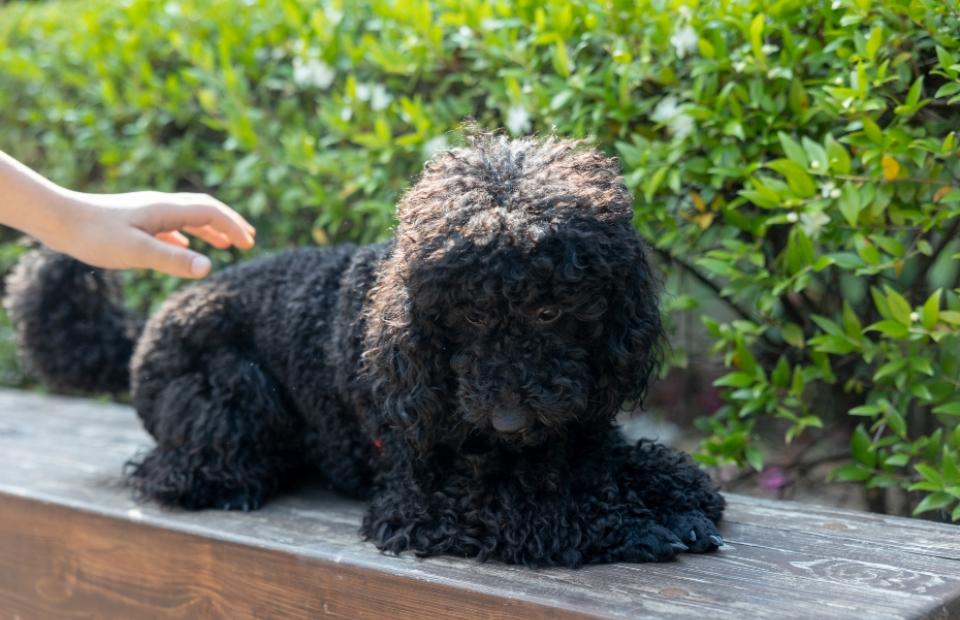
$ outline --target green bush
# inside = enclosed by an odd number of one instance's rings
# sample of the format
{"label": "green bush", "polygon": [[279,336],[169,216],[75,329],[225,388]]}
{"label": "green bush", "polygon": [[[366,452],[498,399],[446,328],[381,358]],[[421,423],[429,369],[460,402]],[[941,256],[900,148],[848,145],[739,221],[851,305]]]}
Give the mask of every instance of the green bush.
{"label": "green bush", "polygon": [[[261,249],[387,237],[395,200],[429,154],[456,140],[452,131],[465,119],[519,133],[554,129],[563,136],[591,136],[600,148],[619,155],[637,200],[636,223],[671,272],[689,274],[729,307],[735,319],[711,311],[704,319],[716,352],[731,371],[720,379],[726,404],[702,425],[708,434],[698,458],[707,464],[763,464],[758,428],[772,420],[785,423],[786,441],[830,427],[850,430],[852,462],[835,475],[870,487],[919,489],[917,512],[944,508],[960,520],[959,416],[960,306],[957,280],[960,180],[956,127],[960,127],[960,24],[957,0],[779,0],[626,1],[354,0],[347,2],[132,1],[10,5],[0,9],[0,133],[3,148],[69,187],[94,191],[198,189],[214,193],[255,221]],[[132,280],[132,296],[144,307],[174,285],[164,279]],[[705,300],[673,294],[665,312],[695,311]],[[674,350],[673,364],[685,364],[684,351]]]}

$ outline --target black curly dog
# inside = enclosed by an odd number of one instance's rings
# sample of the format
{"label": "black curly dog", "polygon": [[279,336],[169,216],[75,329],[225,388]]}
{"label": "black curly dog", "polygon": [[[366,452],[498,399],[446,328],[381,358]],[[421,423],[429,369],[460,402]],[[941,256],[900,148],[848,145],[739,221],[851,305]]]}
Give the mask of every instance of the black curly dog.
{"label": "black curly dog", "polygon": [[399,205],[396,239],[379,245],[302,249],[237,265],[175,294],[145,325],[116,302],[117,284],[104,273],[47,251],[28,255],[10,277],[8,305],[26,362],[53,387],[94,391],[132,391],[133,403],[157,447],[131,467],[130,480],[143,495],[182,508],[253,509],[303,471],[313,472],[339,492],[370,500],[361,533],[384,551],[476,557],[534,566],[666,560],[680,551],[704,552],[723,544],[716,528],[725,501],[689,457],[647,440],[629,446],[612,421],[624,403],[639,403],[658,357],[662,334],[656,285],[632,221],[632,201],[613,161],[578,143],[553,138],[512,140],[488,135],[435,157]]}

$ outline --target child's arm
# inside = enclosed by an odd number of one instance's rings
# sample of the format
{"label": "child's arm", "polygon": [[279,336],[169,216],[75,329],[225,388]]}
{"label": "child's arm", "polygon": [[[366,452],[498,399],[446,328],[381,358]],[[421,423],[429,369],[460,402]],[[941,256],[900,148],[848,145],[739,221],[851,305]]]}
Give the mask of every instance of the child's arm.
{"label": "child's arm", "polygon": [[168,193],[148,191],[117,194],[91,194],[76,192],[60,187],[0,151],[0,224],[8,225],[36,238],[52,249],[94,266],[114,269],[127,268],[148,268],[181,277],[196,278],[205,276],[210,268],[209,258],[187,249],[188,241],[180,230],[198,237],[219,248],[234,246],[247,250],[253,246],[255,230],[238,214],[211,196],[191,193]]}

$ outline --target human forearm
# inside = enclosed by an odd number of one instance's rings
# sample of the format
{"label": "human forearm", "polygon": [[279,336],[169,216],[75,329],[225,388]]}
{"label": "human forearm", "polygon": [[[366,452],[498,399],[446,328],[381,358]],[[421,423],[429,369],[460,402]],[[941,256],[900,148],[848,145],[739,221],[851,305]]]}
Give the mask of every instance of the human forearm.
{"label": "human forearm", "polygon": [[44,178],[0,150],[0,223],[17,229],[50,245],[50,241],[63,235],[65,205],[76,200],[73,193]]}
{"label": "human forearm", "polygon": [[237,213],[210,195],[195,193],[172,193],[148,191],[107,194],[82,193],[62,188],[0,151],[0,224],[11,226],[36,238],[52,249],[72,256],[90,265],[107,268],[149,268],[182,277],[203,277],[210,269],[210,259],[188,249],[189,241],[180,231],[196,236],[221,249],[234,245],[246,250],[253,246],[255,230]]}

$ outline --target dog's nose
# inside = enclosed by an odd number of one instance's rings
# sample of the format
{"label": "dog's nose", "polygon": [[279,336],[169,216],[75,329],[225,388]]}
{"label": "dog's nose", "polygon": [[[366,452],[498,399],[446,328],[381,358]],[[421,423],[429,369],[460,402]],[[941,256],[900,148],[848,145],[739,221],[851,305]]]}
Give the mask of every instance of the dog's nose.
{"label": "dog's nose", "polygon": [[494,410],[492,417],[492,424],[495,429],[500,432],[516,432],[526,428],[530,425],[530,420],[528,416],[521,412],[510,410]]}

